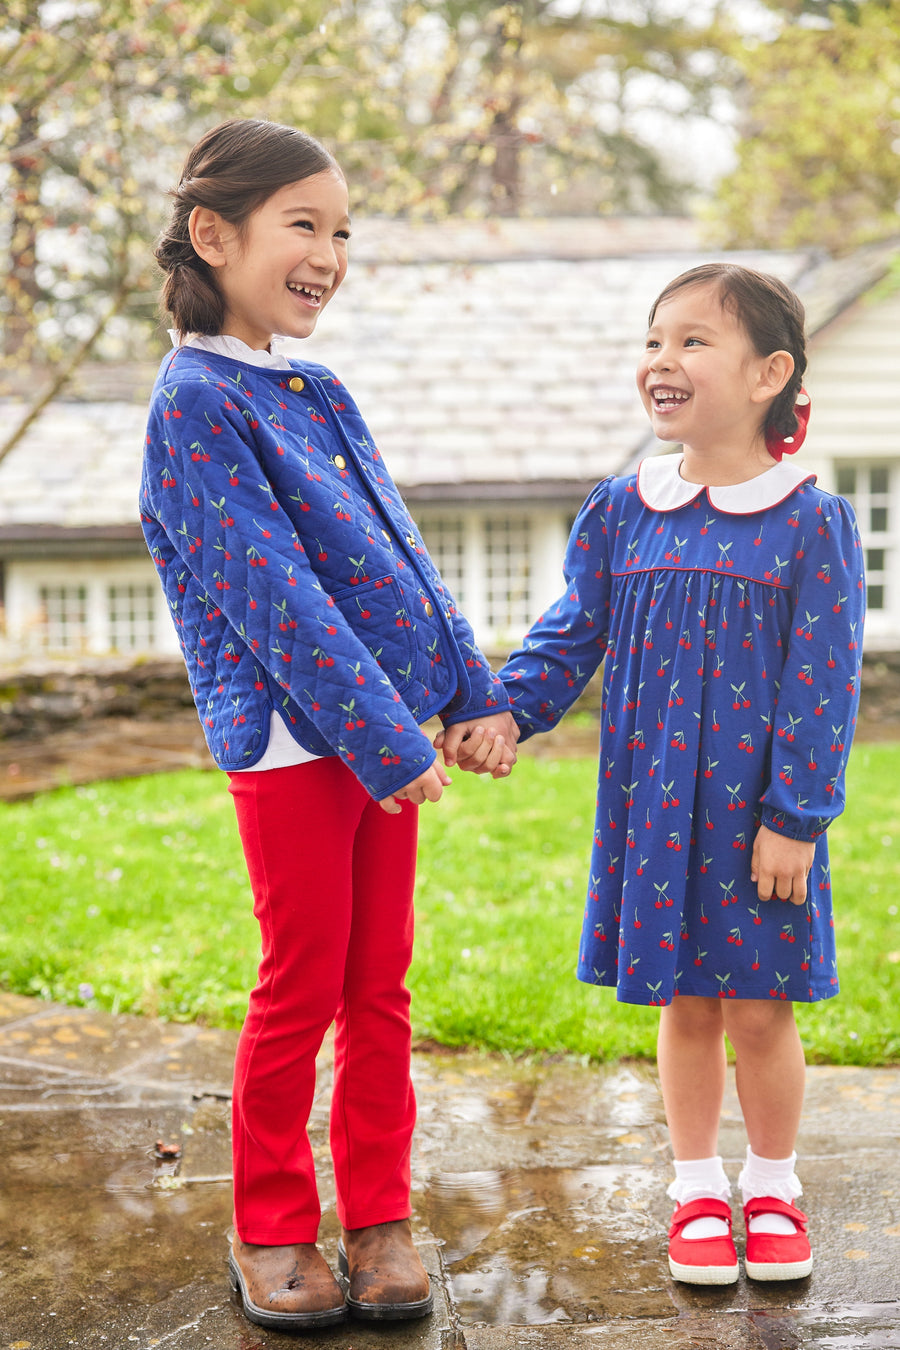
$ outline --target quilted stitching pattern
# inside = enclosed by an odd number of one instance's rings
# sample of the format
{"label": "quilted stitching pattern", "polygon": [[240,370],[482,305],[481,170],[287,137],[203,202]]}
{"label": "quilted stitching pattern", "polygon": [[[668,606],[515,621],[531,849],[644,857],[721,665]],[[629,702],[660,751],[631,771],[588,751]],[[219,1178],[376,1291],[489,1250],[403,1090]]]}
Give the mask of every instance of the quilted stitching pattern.
{"label": "quilted stitching pattern", "polygon": [[141,489],[141,521],[182,646],[196,704],[211,752],[222,768],[249,767],[264,752],[272,706],[279,708],[300,744],[316,754],[338,753],[376,798],[384,797],[424,771],[436,756],[417,724],[439,712],[447,723],[508,708],[508,701],[443,583],[350,395],[325,367],[294,362],[291,371],[246,368],[227,358],[182,347],[163,361],[151,401]]}

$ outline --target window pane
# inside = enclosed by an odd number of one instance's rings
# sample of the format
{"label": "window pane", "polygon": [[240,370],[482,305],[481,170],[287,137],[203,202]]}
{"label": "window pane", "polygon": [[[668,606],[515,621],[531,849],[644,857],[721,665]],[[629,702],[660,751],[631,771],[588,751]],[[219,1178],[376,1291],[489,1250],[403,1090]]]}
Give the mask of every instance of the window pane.
{"label": "window pane", "polygon": [[870,468],[870,490],[872,494],[887,494],[889,490],[889,470],[887,466],[880,466]]}
{"label": "window pane", "polygon": [[883,506],[873,506],[870,511],[870,528],[872,532],[883,533],[888,530],[888,508]]}
{"label": "window pane", "polygon": [[847,496],[853,496],[856,486],[856,473],[854,468],[849,466],[846,467],[842,466],[837,468],[837,490],[840,495]]}
{"label": "window pane", "polygon": [[443,579],[460,608],[466,610],[464,523],[461,515],[440,517],[427,517],[419,523],[428,550]]}
{"label": "window pane", "polygon": [[885,589],[882,584],[876,584],[867,586],[867,608],[872,611],[877,610],[883,610],[885,606],[884,593]]}
{"label": "window pane", "polygon": [[109,645],[112,650],[123,652],[146,651],[152,649],[154,644],[156,588],[146,583],[113,585],[108,588]]}
{"label": "window pane", "polygon": [[519,634],[530,622],[531,600],[530,537],[530,522],[525,518],[489,517],[485,521],[486,571],[486,605],[488,626],[498,634]]}
{"label": "window pane", "polygon": [[80,651],[87,647],[88,639],[87,604],[87,588],[83,586],[44,586],[39,589],[41,612],[41,643],[48,651]]}
{"label": "window pane", "polygon": [[884,571],[885,563],[885,549],[866,549],[866,567],[869,572],[880,572]]}

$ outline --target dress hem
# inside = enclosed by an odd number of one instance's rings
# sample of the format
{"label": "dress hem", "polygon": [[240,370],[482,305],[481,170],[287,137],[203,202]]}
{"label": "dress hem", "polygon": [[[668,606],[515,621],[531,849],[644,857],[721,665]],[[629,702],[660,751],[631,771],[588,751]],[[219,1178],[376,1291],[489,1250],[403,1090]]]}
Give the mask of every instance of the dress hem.
{"label": "dress hem", "polygon": [[768,988],[755,992],[735,992],[723,997],[718,991],[707,988],[681,987],[667,996],[660,995],[652,997],[628,997],[628,991],[620,989],[614,981],[594,979],[587,975],[579,973],[576,978],[582,983],[600,988],[614,989],[618,1002],[634,1006],[655,1007],[666,1006],[676,997],[689,997],[722,998],[722,1002],[737,1001],[790,1002],[800,1004],[811,1004],[827,1001],[837,996],[841,992],[838,984],[818,991],[813,987],[811,993],[802,998],[773,996]]}

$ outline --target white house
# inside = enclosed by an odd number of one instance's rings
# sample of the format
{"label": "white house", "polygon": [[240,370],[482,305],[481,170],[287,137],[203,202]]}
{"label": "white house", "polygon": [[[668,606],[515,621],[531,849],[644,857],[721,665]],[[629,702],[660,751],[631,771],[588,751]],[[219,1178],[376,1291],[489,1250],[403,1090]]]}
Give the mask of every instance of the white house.
{"label": "white house", "polygon": [[[561,559],[573,513],[597,479],[665,449],[651,437],[633,382],[650,302],[675,274],[717,255],[702,247],[690,222],[662,218],[641,220],[515,220],[422,227],[372,221],[356,229],[349,277],[312,337],[296,349],[331,366],[352,390],[446,577],[486,648],[503,653],[559,588]],[[146,399],[153,371],[86,369],[0,465],[0,553],[5,611],[0,653],[6,660],[40,655],[174,653],[178,649],[137,524],[137,491]],[[863,531],[871,586],[867,647],[900,650],[900,577],[896,574],[900,510],[900,452],[892,406],[900,372],[900,291],[880,287],[900,240],[833,261],[816,250],[730,253],[735,260],[773,272],[795,287],[808,305],[811,359],[807,385],[814,403],[811,430],[801,455],[823,483],[854,498]]]}

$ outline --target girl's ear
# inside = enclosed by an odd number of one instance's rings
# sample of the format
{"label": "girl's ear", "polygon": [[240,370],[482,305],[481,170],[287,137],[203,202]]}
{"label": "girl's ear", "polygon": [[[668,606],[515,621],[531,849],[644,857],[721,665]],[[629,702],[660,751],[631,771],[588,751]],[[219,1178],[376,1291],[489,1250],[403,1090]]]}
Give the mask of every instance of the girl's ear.
{"label": "girl's ear", "polygon": [[210,266],[219,267],[224,266],[227,260],[226,245],[231,229],[218,213],[209,208],[197,206],[191,211],[188,228],[192,245],[198,256]]}
{"label": "girl's ear", "polygon": [[752,401],[761,402],[771,401],[782,391],[793,373],[795,363],[790,353],[785,350],[779,350],[760,360],[758,383],[751,395]]}

